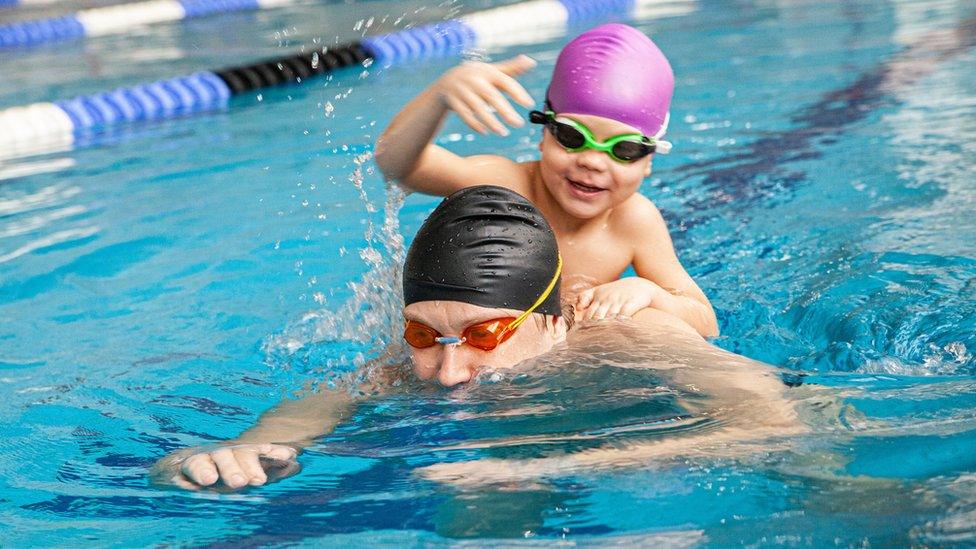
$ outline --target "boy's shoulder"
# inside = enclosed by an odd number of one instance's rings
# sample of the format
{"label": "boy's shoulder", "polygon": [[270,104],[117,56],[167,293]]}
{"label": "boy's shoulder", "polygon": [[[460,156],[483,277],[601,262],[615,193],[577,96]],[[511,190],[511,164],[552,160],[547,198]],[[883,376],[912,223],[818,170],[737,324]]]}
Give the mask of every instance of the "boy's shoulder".
{"label": "boy's shoulder", "polygon": [[474,172],[468,186],[489,184],[504,187],[526,196],[530,189],[531,178],[534,167],[532,162],[517,162],[505,156],[484,154],[467,157],[466,160]]}
{"label": "boy's shoulder", "polygon": [[647,238],[661,231],[667,232],[666,224],[658,208],[649,198],[639,193],[635,193],[613,209],[610,220],[614,230],[643,238]]}

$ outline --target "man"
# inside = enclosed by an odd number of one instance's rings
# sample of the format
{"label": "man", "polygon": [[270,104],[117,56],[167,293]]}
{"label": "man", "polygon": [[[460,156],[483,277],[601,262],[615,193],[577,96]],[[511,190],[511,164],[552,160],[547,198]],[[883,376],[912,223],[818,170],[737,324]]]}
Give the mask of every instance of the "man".
{"label": "man", "polygon": [[[516,470],[522,479],[544,473],[551,464],[561,469],[598,465],[609,466],[683,452],[716,443],[726,450],[731,443],[799,431],[792,408],[782,395],[784,387],[770,367],[709,346],[686,322],[657,309],[647,308],[619,322],[602,321],[585,329],[571,331],[559,303],[561,262],[554,234],[541,213],[523,196],[502,187],[484,186],[463,189],[446,198],[422,225],[407,254],[403,273],[405,340],[410,346],[413,377],[449,387],[468,382],[484,371],[508,369],[550,352],[560,342],[559,352],[566,353],[619,341],[619,348],[633,347],[636,341],[647,340],[668,355],[664,359],[641,362],[638,367],[668,368],[672,381],[708,395],[708,410],[737,410],[737,415],[714,429],[644,446],[594,450],[554,461],[549,458],[508,464],[491,463],[489,472],[480,461],[429,467],[423,473],[434,479],[471,482],[503,480],[507,470]],[[218,448],[188,448],[159,460],[154,471],[154,478],[191,490],[218,484],[231,489],[265,484],[272,477],[283,477],[297,471],[296,454],[350,415],[358,398],[346,390],[326,390],[298,400],[287,400],[263,415],[255,426]],[[380,396],[401,373],[394,365],[378,369],[357,393]],[[698,417],[709,413],[701,404],[690,402],[684,405]]]}

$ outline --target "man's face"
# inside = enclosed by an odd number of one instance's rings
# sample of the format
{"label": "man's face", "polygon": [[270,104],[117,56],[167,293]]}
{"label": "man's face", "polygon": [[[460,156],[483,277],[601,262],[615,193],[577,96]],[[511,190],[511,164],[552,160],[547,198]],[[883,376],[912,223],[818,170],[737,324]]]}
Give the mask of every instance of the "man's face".
{"label": "man's face", "polygon": [[[547,191],[566,212],[578,219],[590,219],[618,205],[635,193],[646,176],[650,174],[651,155],[630,163],[619,162],[604,152],[588,149],[577,152],[568,152],[547,130],[540,145],[541,155],[541,175]],[[612,137],[624,134],[642,133],[634,127],[605,117],[567,113],[558,113],[587,127],[592,133],[595,139],[602,142]]]}
{"label": "man's face", "polygon": [[[562,319],[555,321],[543,321],[540,314],[534,314],[517,328],[513,335],[490,351],[484,351],[465,343],[457,344],[437,344],[423,349],[411,348],[415,375],[420,379],[427,381],[436,379],[443,386],[451,386],[469,381],[484,367],[497,368],[506,368],[547,351],[565,335]],[[459,336],[468,326],[489,320],[506,317],[517,317],[523,311],[495,308],[488,308],[455,301],[424,301],[410,304],[404,308],[404,317],[432,328],[444,336]]]}

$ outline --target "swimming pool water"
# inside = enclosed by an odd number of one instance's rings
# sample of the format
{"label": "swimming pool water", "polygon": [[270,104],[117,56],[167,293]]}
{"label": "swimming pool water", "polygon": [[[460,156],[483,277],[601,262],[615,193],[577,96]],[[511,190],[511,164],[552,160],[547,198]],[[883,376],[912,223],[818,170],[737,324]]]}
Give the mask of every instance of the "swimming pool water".
{"label": "swimming pool water", "polygon": [[[710,1],[676,2],[632,22],[655,39],[673,62],[677,84],[671,126],[674,153],[654,159],[654,173],[641,188],[666,214],[680,258],[715,305],[723,333],[716,345],[800,374],[845,404],[790,450],[737,459],[692,459],[573,474],[515,486],[460,490],[422,479],[414,471],[435,461],[542,451],[530,445],[507,447],[492,441],[544,433],[616,429],[676,413],[663,393],[632,401],[632,391],[659,383],[651,373],[620,377],[612,364],[525,382],[544,391],[522,395],[515,378],[457,392],[430,390],[372,403],[301,458],[303,473],[280,483],[235,494],[160,491],[147,481],[148,466],[170,450],[234,437],[283,396],[357,367],[391,336],[395,299],[396,231],[410,237],[437,200],[408,196],[396,216],[388,216],[386,188],[369,157],[374,139],[401,105],[457,60],[347,70],[322,79],[236,98],[226,110],[82,137],[75,149],[0,160],[0,538],[4,545],[134,545],[398,543],[435,544],[458,539],[568,539],[583,543],[805,545],[972,544],[976,536],[976,219],[976,75],[976,11],[968,1]],[[131,34],[1,53],[0,108],[87,93],[291,52],[304,44],[347,40],[501,3],[311,2],[287,8],[150,27]],[[536,156],[537,129],[526,126],[507,138],[475,136],[451,119],[439,141],[462,154],[491,150],[519,159]],[[570,34],[468,56],[498,60],[524,51],[541,63],[522,82],[540,99],[554,58]],[[495,415],[534,407],[548,411],[500,420]],[[488,441],[487,449],[452,450],[463,441]],[[816,398],[796,393],[814,409]]]}

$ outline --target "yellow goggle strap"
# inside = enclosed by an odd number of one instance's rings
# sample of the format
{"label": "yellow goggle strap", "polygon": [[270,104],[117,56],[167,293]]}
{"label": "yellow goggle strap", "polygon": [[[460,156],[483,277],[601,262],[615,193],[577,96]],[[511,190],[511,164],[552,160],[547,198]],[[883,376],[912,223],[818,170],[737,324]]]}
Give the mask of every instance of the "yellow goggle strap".
{"label": "yellow goggle strap", "polygon": [[533,312],[537,308],[547,299],[553,290],[560,276],[563,263],[561,254],[557,254],[557,266],[553,277],[545,290],[529,309],[520,315],[504,330],[499,334],[499,338],[507,332],[514,330],[528,318]]}

